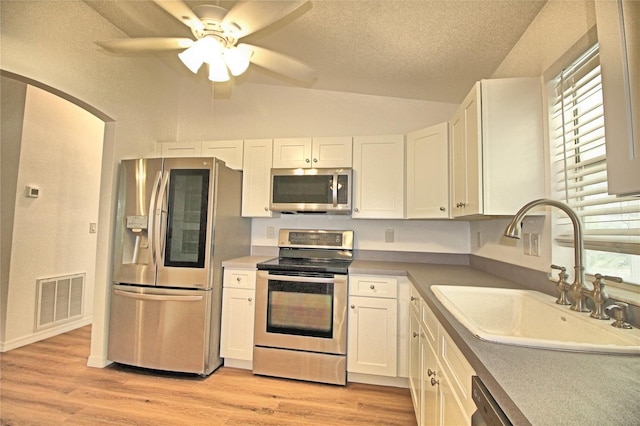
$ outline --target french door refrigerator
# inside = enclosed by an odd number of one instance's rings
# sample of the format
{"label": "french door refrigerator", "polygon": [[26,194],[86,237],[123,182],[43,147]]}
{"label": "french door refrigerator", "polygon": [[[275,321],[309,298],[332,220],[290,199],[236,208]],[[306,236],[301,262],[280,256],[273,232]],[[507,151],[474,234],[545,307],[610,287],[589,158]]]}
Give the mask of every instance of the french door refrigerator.
{"label": "french door refrigerator", "polygon": [[222,364],[219,355],[222,288],[222,261],[248,255],[250,251],[250,220],[241,217],[242,173],[226,167],[222,161],[212,158],[123,159],[120,166],[114,257],[113,282],[110,295],[108,359],[114,362],[152,369],[208,375]]}

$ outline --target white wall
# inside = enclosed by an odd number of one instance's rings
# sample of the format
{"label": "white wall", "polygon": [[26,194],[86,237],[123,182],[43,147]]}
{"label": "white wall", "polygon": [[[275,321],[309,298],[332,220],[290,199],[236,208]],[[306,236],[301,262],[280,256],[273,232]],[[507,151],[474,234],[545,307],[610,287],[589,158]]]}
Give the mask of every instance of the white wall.
{"label": "white wall", "polygon": [[[518,42],[492,76],[492,78],[525,77],[542,77],[548,70],[558,66],[557,64],[574,45],[584,43],[584,38],[595,25],[595,14],[593,1],[583,1],[577,0],[568,2],[558,1],[550,1],[545,5]],[[523,240],[514,240],[501,236],[510,220],[502,219],[472,222],[470,227],[471,253],[477,255],[531,268],[542,271],[550,271],[552,239],[551,234],[550,216],[525,217],[523,232],[538,233],[542,235],[541,245],[542,249],[539,257],[524,255]],[[540,177],[549,186],[549,173],[547,169],[546,175]],[[571,271],[572,261],[569,256],[566,266]],[[547,153],[547,138],[542,143]],[[478,234],[480,234],[480,244],[478,244]]]}
{"label": "white wall", "polygon": [[[104,122],[85,110],[45,91],[29,86],[26,94],[14,216],[14,235],[11,253],[6,307],[4,351],[51,335],[52,329],[34,333],[36,286],[36,279],[86,272],[83,317],[78,321],[84,324],[90,323],[92,314],[96,243],[96,234],[89,234],[89,222],[98,222],[98,206],[100,179],[99,169],[101,163]],[[25,192],[26,185],[37,187],[41,195],[37,198],[26,197]]]}

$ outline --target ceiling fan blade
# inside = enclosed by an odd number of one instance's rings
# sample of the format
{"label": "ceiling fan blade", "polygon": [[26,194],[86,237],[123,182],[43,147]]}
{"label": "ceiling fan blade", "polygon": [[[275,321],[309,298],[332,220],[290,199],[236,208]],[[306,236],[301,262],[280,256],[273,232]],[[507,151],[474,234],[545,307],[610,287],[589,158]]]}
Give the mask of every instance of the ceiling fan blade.
{"label": "ceiling fan blade", "polygon": [[186,49],[194,44],[193,40],[186,38],[165,38],[159,37],[155,38],[128,38],[100,41],[96,42],[99,46],[108,51],[114,53],[154,52],[161,51]]}
{"label": "ceiling fan blade", "polygon": [[249,61],[259,66],[290,78],[304,82],[312,82],[316,77],[316,71],[303,63],[295,59],[283,54],[257,46],[246,44],[240,44],[237,48],[251,50],[252,54]]}
{"label": "ceiling fan blade", "polygon": [[198,17],[187,4],[181,1],[152,0],[160,7],[193,30],[200,31],[204,30],[204,26]]}
{"label": "ceiling fan blade", "polygon": [[252,1],[238,2],[227,14],[224,18],[222,23],[223,27],[229,29],[235,38],[242,38],[283,18],[298,9],[309,0],[297,0],[295,1],[274,1],[270,2]]}

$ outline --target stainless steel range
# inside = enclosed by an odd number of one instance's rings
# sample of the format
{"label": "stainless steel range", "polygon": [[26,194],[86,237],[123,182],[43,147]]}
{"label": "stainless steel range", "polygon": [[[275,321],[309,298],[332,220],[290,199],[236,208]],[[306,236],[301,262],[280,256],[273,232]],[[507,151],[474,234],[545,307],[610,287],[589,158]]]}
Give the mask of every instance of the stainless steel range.
{"label": "stainless steel range", "polygon": [[253,368],[254,374],[264,375],[344,385],[346,381],[346,367],[348,270],[353,254],[353,231],[315,230],[301,230],[281,229],[279,233],[279,257],[257,265]]}

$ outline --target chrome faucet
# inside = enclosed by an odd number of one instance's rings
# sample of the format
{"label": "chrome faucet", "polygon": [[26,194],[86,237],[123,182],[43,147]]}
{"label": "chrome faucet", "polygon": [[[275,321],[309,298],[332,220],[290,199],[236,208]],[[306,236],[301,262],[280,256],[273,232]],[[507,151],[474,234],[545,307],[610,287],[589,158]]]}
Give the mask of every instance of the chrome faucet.
{"label": "chrome faucet", "polygon": [[579,312],[590,312],[586,305],[586,298],[583,292],[589,290],[585,285],[585,269],[583,263],[584,253],[582,228],[580,220],[576,213],[567,205],[559,201],[548,199],[539,199],[530,202],[525,205],[517,212],[512,220],[507,227],[504,234],[508,238],[521,239],[521,231],[520,224],[527,213],[533,208],[539,206],[550,206],[555,207],[565,212],[571,220],[573,226],[574,266],[575,273],[573,283],[569,286],[569,291],[573,299],[570,309]]}

